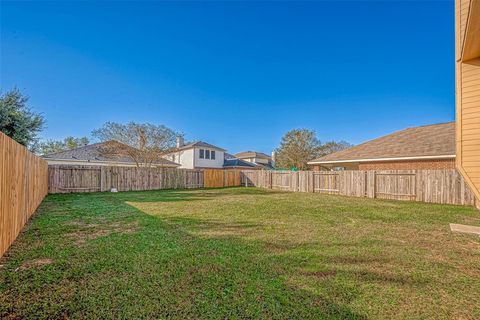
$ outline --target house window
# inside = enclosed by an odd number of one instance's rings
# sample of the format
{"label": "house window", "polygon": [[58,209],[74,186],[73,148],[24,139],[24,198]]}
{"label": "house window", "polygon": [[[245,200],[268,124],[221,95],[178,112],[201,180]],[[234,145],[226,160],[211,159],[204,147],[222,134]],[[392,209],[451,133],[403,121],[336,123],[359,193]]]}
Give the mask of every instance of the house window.
{"label": "house window", "polygon": [[199,155],[200,159],[204,159],[206,157],[204,156],[205,150],[204,149],[200,149],[199,151]]}
{"label": "house window", "polygon": [[206,159],[210,159],[210,150],[205,150],[205,157]]}
{"label": "house window", "polygon": [[211,159],[214,160],[215,160],[215,152],[213,149],[211,152]]}

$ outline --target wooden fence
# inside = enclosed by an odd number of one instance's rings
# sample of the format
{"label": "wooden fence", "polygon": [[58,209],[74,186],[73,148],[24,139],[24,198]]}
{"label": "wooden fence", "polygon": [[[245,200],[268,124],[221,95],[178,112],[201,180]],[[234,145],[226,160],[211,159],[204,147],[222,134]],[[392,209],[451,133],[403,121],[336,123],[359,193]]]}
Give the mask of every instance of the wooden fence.
{"label": "wooden fence", "polygon": [[205,169],[204,172],[204,186],[207,188],[216,187],[220,187],[241,186],[241,175],[239,170],[227,170],[209,169]]}
{"label": "wooden fence", "polygon": [[168,168],[143,168],[111,166],[89,166],[67,165],[51,165],[49,168],[49,193],[93,192],[108,191],[115,187],[118,191],[150,190],[163,189],[196,188],[204,187],[203,176],[202,170],[192,170]]}
{"label": "wooden fence", "polygon": [[219,169],[203,170],[194,170],[167,168],[143,168],[111,166],[89,166],[67,165],[53,165],[49,167],[49,193],[89,192],[110,191],[113,187],[120,191],[146,190],[215,187],[240,186],[240,171],[236,170],[223,170]]}
{"label": "wooden fence", "polygon": [[250,171],[242,171],[241,178],[241,184],[247,186],[254,186],[279,190],[298,192],[305,192],[335,194],[360,197],[418,201],[444,204],[475,205],[475,197],[460,174],[455,170],[401,170],[379,171],[305,171],[293,172],[248,170]]}
{"label": "wooden fence", "polygon": [[4,254],[13,241],[14,241],[25,224],[37,208],[47,193],[48,187],[48,165],[44,160],[32,154],[23,146],[19,144],[4,134],[0,132],[0,257]]}

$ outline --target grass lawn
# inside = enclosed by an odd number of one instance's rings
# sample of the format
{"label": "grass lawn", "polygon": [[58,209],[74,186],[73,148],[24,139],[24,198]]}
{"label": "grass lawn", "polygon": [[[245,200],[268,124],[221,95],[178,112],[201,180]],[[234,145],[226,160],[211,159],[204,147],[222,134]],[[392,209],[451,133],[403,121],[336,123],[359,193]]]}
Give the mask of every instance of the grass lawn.
{"label": "grass lawn", "polygon": [[0,274],[0,319],[78,318],[89,319],[185,318],[280,319],[332,319],[451,318],[480,319],[480,240],[478,236],[450,233],[448,223],[480,225],[480,214],[474,208],[311,194],[276,192],[252,188],[229,188],[223,189],[48,195],[30,224],[1,261]]}

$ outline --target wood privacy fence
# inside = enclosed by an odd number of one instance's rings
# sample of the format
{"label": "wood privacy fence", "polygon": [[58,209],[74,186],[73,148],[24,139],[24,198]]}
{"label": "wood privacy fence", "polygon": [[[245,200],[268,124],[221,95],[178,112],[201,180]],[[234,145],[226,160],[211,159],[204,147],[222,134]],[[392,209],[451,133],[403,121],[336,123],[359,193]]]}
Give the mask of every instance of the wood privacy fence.
{"label": "wood privacy fence", "polygon": [[25,224],[37,208],[47,193],[48,189],[48,165],[45,161],[29,152],[26,148],[0,132],[0,257],[4,254],[13,241],[14,241]]}
{"label": "wood privacy fence", "polygon": [[118,191],[149,190],[214,187],[240,186],[240,171],[236,170],[221,170],[217,169],[207,170],[195,170],[168,168],[143,168],[111,166],[89,166],[67,165],[53,165],[49,167],[49,193],[91,192],[108,191],[115,187]]}
{"label": "wood privacy fence", "polygon": [[216,187],[220,187],[241,186],[241,174],[239,170],[227,170],[209,169],[205,169],[204,172],[204,183],[206,188]]}
{"label": "wood privacy fence", "polygon": [[259,171],[250,170],[241,172],[241,185],[254,186],[279,190],[298,192],[305,192],[335,194],[360,197],[418,201],[443,204],[476,205],[474,195],[467,185],[462,176],[455,170],[400,170],[378,171],[301,171],[297,172],[267,171]]}

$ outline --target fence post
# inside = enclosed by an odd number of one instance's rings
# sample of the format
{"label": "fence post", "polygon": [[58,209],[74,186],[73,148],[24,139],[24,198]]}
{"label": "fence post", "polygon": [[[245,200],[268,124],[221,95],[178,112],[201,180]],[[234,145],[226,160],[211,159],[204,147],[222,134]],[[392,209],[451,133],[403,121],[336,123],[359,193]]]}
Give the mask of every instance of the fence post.
{"label": "fence post", "polygon": [[364,185],[365,183],[364,190],[364,197],[368,197],[368,173],[366,170],[364,173]]}
{"label": "fence post", "polygon": [[308,189],[307,192],[310,192],[314,193],[315,186],[314,183],[314,173],[313,171],[309,171],[308,177],[309,179]]}

